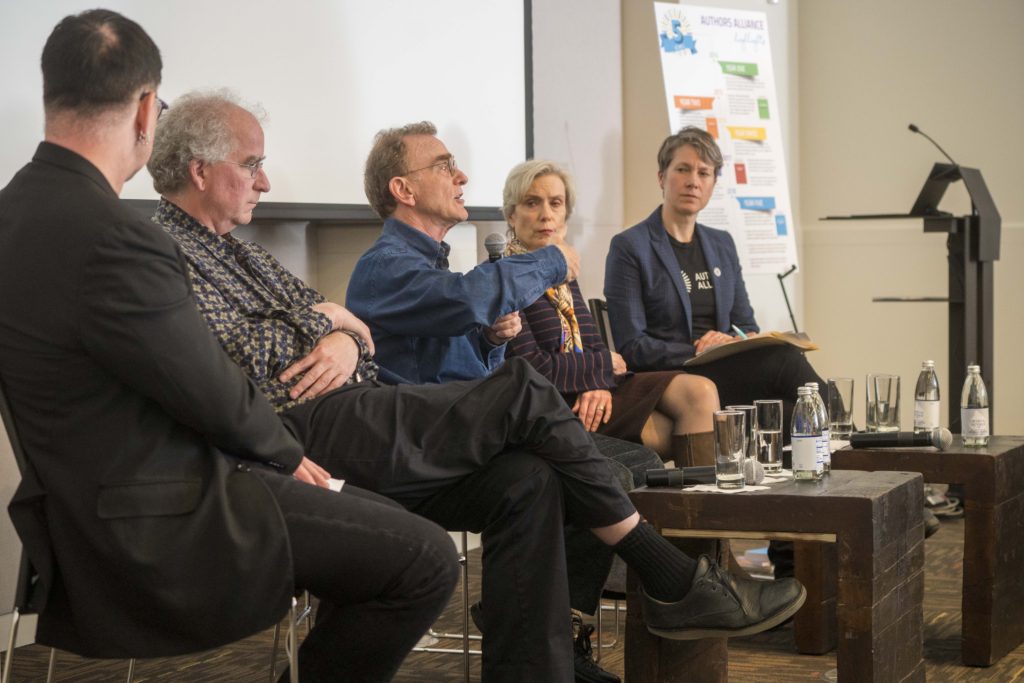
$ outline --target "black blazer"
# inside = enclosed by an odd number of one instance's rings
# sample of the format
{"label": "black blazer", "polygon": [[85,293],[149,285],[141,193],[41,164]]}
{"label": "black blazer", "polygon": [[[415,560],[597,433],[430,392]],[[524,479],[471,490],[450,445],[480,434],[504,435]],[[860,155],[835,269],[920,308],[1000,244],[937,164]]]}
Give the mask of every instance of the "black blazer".
{"label": "black blazer", "polygon": [[210,648],[245,636],[276,622],[290,602],[293,589],[292,566],[282,515],[258,471],[266,468],[290,473],[302,458],[302,451],[257,389],[221,350],[191,299],[186,266],[170,237],[120,202],[101,172],[77,153],[43,142],[32,159],[0,194],[0,373],[30,465],[9,507],[12,520],[40,576],[43,601],[36,640],[90,657],[163,656]]}

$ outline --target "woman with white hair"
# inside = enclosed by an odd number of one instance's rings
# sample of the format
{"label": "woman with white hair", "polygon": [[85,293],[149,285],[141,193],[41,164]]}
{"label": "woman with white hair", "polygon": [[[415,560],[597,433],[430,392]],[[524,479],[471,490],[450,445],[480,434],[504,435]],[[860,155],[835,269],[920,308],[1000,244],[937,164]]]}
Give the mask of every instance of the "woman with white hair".
{"label": "woman with white hair", "polygon": [[[557,387],[589,431],[639,442],[679,465],[713,464],[712,413],[719,408],[718,394],[712,381],[677,371],[632,373],[621,356],[605,346],[576,280],[547,290],[545,295],[521,312],[522,332],[509,343],[507,354],[524,357]],[[519,164],[508,174],[503,195],[503,212],[509,226],[511,254],[528,252],[563,241],[575,201],[575,189],[570,173],[551,161],[533,160]]]}

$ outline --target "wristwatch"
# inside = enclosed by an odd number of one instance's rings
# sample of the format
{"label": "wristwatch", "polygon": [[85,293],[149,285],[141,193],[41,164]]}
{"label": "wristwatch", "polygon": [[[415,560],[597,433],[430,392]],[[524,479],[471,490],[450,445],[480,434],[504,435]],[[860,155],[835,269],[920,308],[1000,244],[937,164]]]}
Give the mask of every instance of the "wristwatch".
{"label": "wristwatch", "polygon": [[379,367],[373,359],[373,357],[365,340],[355,332],[348,330],[340,330],[340,332],[349,336],[356,342],[359,352],[359,358],[356,368],[350,377],[346,382],[346,385],[358,383],[367,380],[376,380],[378,375]]}

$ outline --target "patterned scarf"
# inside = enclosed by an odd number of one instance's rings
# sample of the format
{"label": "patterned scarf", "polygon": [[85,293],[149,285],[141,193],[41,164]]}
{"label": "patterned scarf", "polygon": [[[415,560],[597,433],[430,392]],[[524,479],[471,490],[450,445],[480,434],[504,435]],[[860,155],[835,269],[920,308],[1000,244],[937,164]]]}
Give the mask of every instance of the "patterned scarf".
{"label": "patterned scarf", "polygon": [[[561,352],[566,353],[582,353],[583,349],[579,325],[575,314],[572,293],[567,283],[547,289],[545,295],[552,304],[558,314],[562,329],[561,342]],[[527,249],[517,238],[513,237],[506,248],[506,255],[514,255],[527,253]]]}

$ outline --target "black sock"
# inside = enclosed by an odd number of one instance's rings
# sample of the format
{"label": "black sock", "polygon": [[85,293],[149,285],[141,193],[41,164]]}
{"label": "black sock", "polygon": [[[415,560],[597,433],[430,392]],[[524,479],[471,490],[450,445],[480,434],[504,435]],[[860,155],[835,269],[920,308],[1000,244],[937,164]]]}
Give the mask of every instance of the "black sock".
{"label": "black sock", "polygon": [[628,566],[638,572],[647,594],[654,599],[664,602],[674,602],[682,598],[689,590],[697,565],[696,561],[684,553],[655,531],[653,527],[645,522],[641,522],[624,537],[614,548]]}

